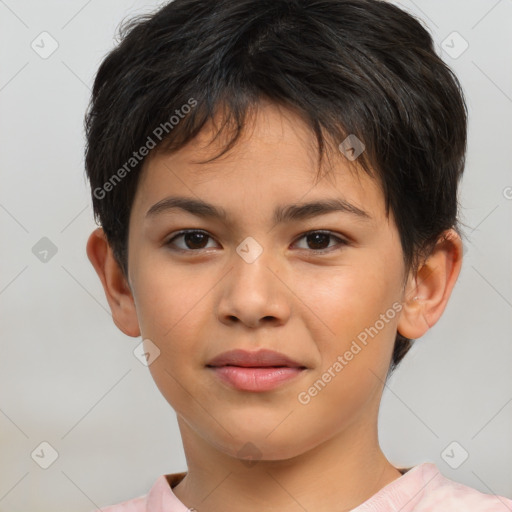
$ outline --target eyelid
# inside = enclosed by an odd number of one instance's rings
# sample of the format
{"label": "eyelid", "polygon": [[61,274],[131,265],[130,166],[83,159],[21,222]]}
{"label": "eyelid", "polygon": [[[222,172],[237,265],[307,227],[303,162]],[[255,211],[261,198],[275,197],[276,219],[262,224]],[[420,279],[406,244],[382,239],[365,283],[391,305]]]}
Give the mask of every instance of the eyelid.
{"label": "eyelid", "polygon": [[323,254],[332,252],[339,249],[341,247],[350,245],[350,241],[345,238],[332,231],[328,230],[317,229],[313,229],[305,232],[298,236],[293,243],[295,244],[299,240],[306,237],[307,235],[314,234],[318,233],[327,235],[333,239],[337,240],[337,245],[329,248],[316,250],[310,249],[298,249],[314,254]]}
{"label": "eyelid", "polygon": [[[338,242],[335,246],[317,250],[311,249],[297,249],[315,255],[319,255],[329,253],[351,244],[346,238],[330,230],[314,229],[304,232],[295,238],[293,244],[296,244],[300,240],[309,235],[319,233],[327,235]],[[218,243],[210,233],[204,230],[191,228],[179,231],[173,234],[164,242],[163,246],[170,246],[175,239],[190,233],[198,233],[206,235],[210,239]],[[210,250],[212,248],[196,249],[190,249],[172,248],[172,250],[183,253],[198,254],[202,252]]]}
{"label": "eyelid", "polygon": [[[163,244],[165,246],[170,246],[173,241],[178,238],[187,234],[192,233],[198,233],[202,234],[206,236],[212,240],[216,240],[211,234],[204,230],[200,229],[196,229],[190,228],[192,229],[187,229],[181,230],[170,235],[170,237],[166,239]],[[171,249],[179,252],[194,253],[199,253],[200,251],[204,251],[210,249],[200,249],[196,250],[188,249],[173,248]]]}

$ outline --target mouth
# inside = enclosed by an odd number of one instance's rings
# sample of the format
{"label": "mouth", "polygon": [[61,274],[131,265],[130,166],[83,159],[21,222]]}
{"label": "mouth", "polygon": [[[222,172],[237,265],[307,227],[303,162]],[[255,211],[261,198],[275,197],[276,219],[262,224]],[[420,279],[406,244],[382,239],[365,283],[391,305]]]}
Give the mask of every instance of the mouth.
{"label": "mouth", "polygon": [[211,360],[206,365],[210,367],[233,366],[251,368],[285,367],[294,368],[306,368],[286,355],[270,350],[260,350],[256,352],[252,352],[240,349],[236,349],[222,353]]}
{"label": "mouth", "polygon": [[250,352],[242,350],[233,350],[224,353],[211,360],[206,366],[223,382],[233,388],[244,391],[258,392],[269,391],[301,375],[308,368],[283,354],[263,349],[257,352]]}

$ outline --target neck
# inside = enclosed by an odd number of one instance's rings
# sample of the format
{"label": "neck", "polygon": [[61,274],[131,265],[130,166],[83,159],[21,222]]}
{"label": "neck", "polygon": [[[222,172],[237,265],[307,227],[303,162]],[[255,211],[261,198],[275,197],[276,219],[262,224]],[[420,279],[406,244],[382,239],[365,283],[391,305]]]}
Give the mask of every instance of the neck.
{"label": "neck", "polygon": [[372,426],[356,424],[300,455],[284,460],[256,460],[251,463],[231,456],[215,448],[195,432],[178,416],[188,467],[187,475],[172,491],[188,507],[204,512],[220,512],[226,510],[226,505],[236,504],[236,510],[243,512],[269,511],[290,512],[302,509],[320,512],[341,512],[351,510],[371,497],[383,487],[401,476],[400,472],[389,463],[379,447],[376,422]]}

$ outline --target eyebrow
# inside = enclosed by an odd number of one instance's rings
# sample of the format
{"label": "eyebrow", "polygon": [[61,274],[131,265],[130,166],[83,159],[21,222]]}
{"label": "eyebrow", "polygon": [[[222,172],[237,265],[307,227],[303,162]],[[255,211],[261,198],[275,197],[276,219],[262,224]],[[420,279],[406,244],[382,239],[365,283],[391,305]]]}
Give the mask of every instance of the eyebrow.
{"label": "eyebrow", "polygon": [[[307,203],[284,205],[286,206],[277,206],[274,211],[273,220],[274,225],[287,222],[307,219],[334,212],[341,212],[351,214],[363,220],[370,220],[371,216],[365,211],[353,205],[344,199],[340,198],[320,200]],[[175,196],[171,196],[163,199],[152,206],[146,213],[146,218],[155,216],[172,210],[179,209],[202,218],[209,218],[226,221],[229,217],[225,209],[195,198]]]}

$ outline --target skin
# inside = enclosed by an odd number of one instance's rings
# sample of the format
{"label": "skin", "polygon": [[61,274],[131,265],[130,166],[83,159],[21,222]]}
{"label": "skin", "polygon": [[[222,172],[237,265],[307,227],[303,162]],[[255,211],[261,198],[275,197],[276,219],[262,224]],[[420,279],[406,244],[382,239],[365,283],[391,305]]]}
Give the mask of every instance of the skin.
{"label": "skin", "polygon": [[[462,242],[455,231],[448,230],[420,269],[406,273],[398,231],[393,218],[385,216],[384,197],[379,184],[362,172],[354,173],[343,154],[331,155],[328,177],[315,181],[317,156],[312,132],[294,112],[261,102],[248,129],[231,152],[210,164],[196,163],[218,154],[225,140],[212,141],[213,127],[208,124],[194,141],[174,154],[154,153],[146,160],[130,216],[127,278],[122,273],[100,227],[91,234],[87,246],[88,255],[101,280],[116,324],[127,335],[151,340],[161,352],[149,368],[158,388],[176,412],[189,470],[186,477],[172,490],[185,505],[206,512],[225,511],[226,504],[240,511],[340,511],[353,509],[401,475],[380,450],[377,429],[378,411],[397,330],[413,340],[422,336],[441,317],[461,268]],[[272,391],[260,393],[231,389],[204,366],[216,355],[236,347],[251,351],[266,348],[281,352],[307,367],[299,376]],[[308,390],[366,328],[372,326],[395,303],[402,308],[322,390],[305,405],[297,401],[298,393]],[[368,220],[346,212],[332,212],[316,217],[273,225],[271,216],[276,206],[340,197],[368,213]],[[204,219],[178,209],[147,217],[147,210],[170,194],[198,198],[227,210],[228,220]],[[264,250],[253,263],[247,263],[235,250],[250,235]],[[169,241],[183,229],[201,229],[210,236],[187,242],[184,237]],[[257,461],[249,465],[239,450],[254,445]],[[332,237],[308,240],[305,234],[322,229],[331,232]]]}

